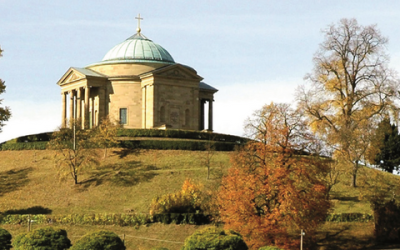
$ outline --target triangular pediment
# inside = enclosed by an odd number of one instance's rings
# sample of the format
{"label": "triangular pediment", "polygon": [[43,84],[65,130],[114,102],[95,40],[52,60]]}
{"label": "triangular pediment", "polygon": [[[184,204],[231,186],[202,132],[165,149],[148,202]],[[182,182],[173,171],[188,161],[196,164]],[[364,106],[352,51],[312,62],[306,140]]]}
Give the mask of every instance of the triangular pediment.
{"label": "triangular pediment", "polygon": [[106,76],[92,70],[84,68],[77,68],[71,67],[61,78],[57,83],[58,85],[62,85],[75,82],[80,80],[88,78],[88,77],[93,78],[93,77],[98,78],[106,78]]}
{"label": "triangular pediment", "polygon": [[85,75],[81,73],[75,69],[74,68],[70,68],[61,78],[57,83],[58,85],[62,85],[77,81],[85,78]]}
{"label": "triangular pediment", "polygon": [[72,71],[65,80],[65,82],[70,82],[81,79],[84,77],[82,75],[75,73],[77,72]]}
{"label": "triangular pediment", "polygon": [[201,81],[203,78],[197,74],[197,72],[193,69],[183,65],[179,64],[173,64],[175,65],[171,65],[157,69],[153,71],[144,74],[140,77],[145,77],[151,75],[157,77],[168,78],[173,79],[190,80]]}

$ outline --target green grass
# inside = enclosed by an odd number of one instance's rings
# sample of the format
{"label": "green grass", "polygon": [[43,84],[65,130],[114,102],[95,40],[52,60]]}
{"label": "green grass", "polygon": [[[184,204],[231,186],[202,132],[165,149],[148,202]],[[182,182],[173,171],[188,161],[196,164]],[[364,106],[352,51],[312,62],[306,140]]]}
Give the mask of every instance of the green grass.
{"label": "green grass", "polygon": [[[12,210],[18,212],[34,211],[58,214],[119,213],[148,213],[151,200],[156,196],[174,192],[181,189],[183,181],[187,178],[203,183],[206,189],[217,189],[222,176],[230,166],[230,158],[231,152],[216,152],[212,159],[211,179],[207,180],[207,170],[203,162],[206,155],[205,151],[153,150],[130,150],[114,149],[109,151],[109,155],[97,169],[93,169],[78,177],[81,184],[75,186],[71,178],[64,181],[59,181],[53,160],[54,152],[48,150],[38,151],[0,151],[0,211],[4,212]],[[350,177],[346,175],[341,176],[339,184],[335,185],[331,195],[333,206],[332,213],[372,213],[368,198],[374,191],[386,192],[389,186],[394,195],[400,195],[400,177],[372,169],[362,168],[359,173],[358,188],[349,188]],[[115,232],[121,236],[125,235],[128,249],[150,249],[157,246],[165,246],[172,250],[181,248],[183,240],[200,227],[188,225],[164,225],[157,223],[139,228],[112,226],[64,226],[73,242],[86,233],[91,231],[105,228]],[[321,249],[363,249],[373,245],[373,223],[326,223],[319,229],[317,237]],[[26,225],[2,225],[15,236],[19,233],[26,231]],[[34,229],[40,225],[33,225]],[[153,239],[166,240],[159,241]]]}
{"label": "green grass", "polygon": [[222,174],[229,165],[229,152],[216,152],[212,160],[211,180],[206,180],[207,171],[202,162],[205,152],[197,151],[133,151],[125,156],[123,150],[114,150],[97,169],[90,170],[85,174],[78,177],[81,185],[74,185],[72,179],[67,179],[59,182],[52,158],[55,152],[49,151],[0,151],[0,211],[15,210],[38,206],[50,209],[53,214],[92,213],[123,213],[129,211],[148,214],[150,202],[154,196],[178,191],[187,177],[203,183],[206,188],[215,188],[218,184]]}
{"label": "green grass", "polygon": [[394,197],[400,197],[400,177],[389,173],[374,169],[363,167],[359,169],[357,180],[357,187],[355,188],[350,187],[350,176],[345,174],[340,178],[340,182],[332,188],[331,199],[333,206],[333,213],[367,213],[371,214],[373,213],[370,201],[371,196],[376,195],[384,195],[389,198]]}

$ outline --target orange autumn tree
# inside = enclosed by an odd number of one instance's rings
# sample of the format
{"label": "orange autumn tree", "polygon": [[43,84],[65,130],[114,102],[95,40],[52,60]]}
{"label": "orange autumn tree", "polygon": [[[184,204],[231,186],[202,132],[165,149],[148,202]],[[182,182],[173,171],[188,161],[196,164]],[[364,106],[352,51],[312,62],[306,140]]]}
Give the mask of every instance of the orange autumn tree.
{"label": "orange autumn tree", "polygon": [[273,245],[288,249],[298,248],[299,244],[298,239],[301,228],[305,231],[309,240],[313,235],[317,226],[325,220],[330,204],[327,198],[327,191],[323,179],[328,169],[326,162],[318,157],[299,154],[316,142],[308,132],[300,114],[290,108],[289,104],[278,104],[270,103],[254,113],[252,118],[248,120],[246,128],[255,140],[247,144],[232,157],[232,167],[222,181],[218,199],[221,220],[225,223],[225,228],[239,232],[244,238],[248,246],[252,249],[257,249],[262,246]]}

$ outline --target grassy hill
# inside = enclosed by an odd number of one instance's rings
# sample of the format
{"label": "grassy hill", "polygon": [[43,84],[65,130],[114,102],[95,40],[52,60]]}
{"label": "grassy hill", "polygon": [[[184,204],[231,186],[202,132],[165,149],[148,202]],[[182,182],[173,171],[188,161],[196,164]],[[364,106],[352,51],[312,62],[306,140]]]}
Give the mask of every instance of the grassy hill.
{"label": "grassy hill", "polygon": [[[206,152],[202,151],[154,150],[130,150],[114,149],[110,155],[101,164],[97,169],[88,170],[85,174],[79,177],[80,185],[73,185],[72,178],[59,182],[53,159],[54,152],[49,150],[9,151],[0,151],[0,212],[23,212],[33,207],[41,211],[55,215],[69,214],[114,213],[148,213],[150,203],[153,197],[179,190],[184,180],[190,178],[202,182],[207,189],[217,189],[222,176],[229,167],[229,163],[231,152],[216,152],[212,160],[211,180],[207,180],[207,171],[203,163]],[[73,242],[89,231],[105,228],[115,232],[126,239],[127,249],[149,249],[156,246],[165,246],[172,250],[181,248],[185,238],[202,226],[182,225],[165,225],[156,223],[148,226],[135,227],[103,226],[64,226]],[[392,188],[394,195],[398,192],[400,186],[399,177],[373,169],[362,168],[359,175],[359,188],[348,188],[350,179],[344,175],[340,178],[340,183],[333,187],[332,200],[334,207],[332,213],[348,213],[352,212],[371,213],[372,211],[367,198],[375,189],[384,188],[376,183],[381,183]],[[326,223],[320,228],[318,238],[321,249],[364,249],[372,244],[373,223],[356,223]],[[22,224],[18,225],[2,225],[15,236],[19,233],[26,231],[26,225]],[[33,225],[34,228],[41,225]]]}

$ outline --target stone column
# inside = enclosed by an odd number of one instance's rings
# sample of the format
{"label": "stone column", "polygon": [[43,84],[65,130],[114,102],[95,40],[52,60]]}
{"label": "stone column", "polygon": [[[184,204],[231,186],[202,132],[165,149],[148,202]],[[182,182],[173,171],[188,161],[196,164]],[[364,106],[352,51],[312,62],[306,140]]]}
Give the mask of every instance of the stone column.
{"label": "stone column", "polygon": [[210,99],[209,102],[208,120],[208,129],[209,131],[213,131],[213,99]]}
{"label": "stone column", "polygon": [[71,91],[69,91],[69,99],[70,97],[69,104],[69,122],[70,128],[72,128],[74,120],[74,93],[71,89]]}
{"label": "stone column", "polygon": [[82,115],[81,114],[81,88],[78,88],[77,91],[76,106],[76,117],[77,115],[76,119],[79,120],[80,120]]}
{"label": "stone column", "polygon": [[[147,112],[147,85],[143,87],[142,88],[142,128],[146,128],[146,122],[147,116],[146,118]],[[118,109],[118,119],[120,120],[120,116],[119,112],[120,112]]]}
{"label": "stone column", "polygon": [[92,117],[91,121],[90,128],[95,127],[96,120],[95,119],[95,97],[91,98],[91,119]]}
{"label": "stone column", "polygon": [[206,100],[202,99],[200,101],[200,117],[199,126],[199,130],[204,130],[204,115],[205,117],[204,110],[205,101]]}
{"label": "stone column", "polygon": [[85,129],[90,128],[89,121],[89,104],[90,90],[89,86],[86,86],[85,88],[85,92],[84,109],[84,116],[85,114],[84,121],[84,127]]}
{"label": "stone column", "polygon": [[61,120],[61,124],[62,128],[65,128],[66,126],[66,120],[67,116],[66,109],[66,92],[62,92],[61,94],[62,98],[62,110],[61,114],[62,114]]}

